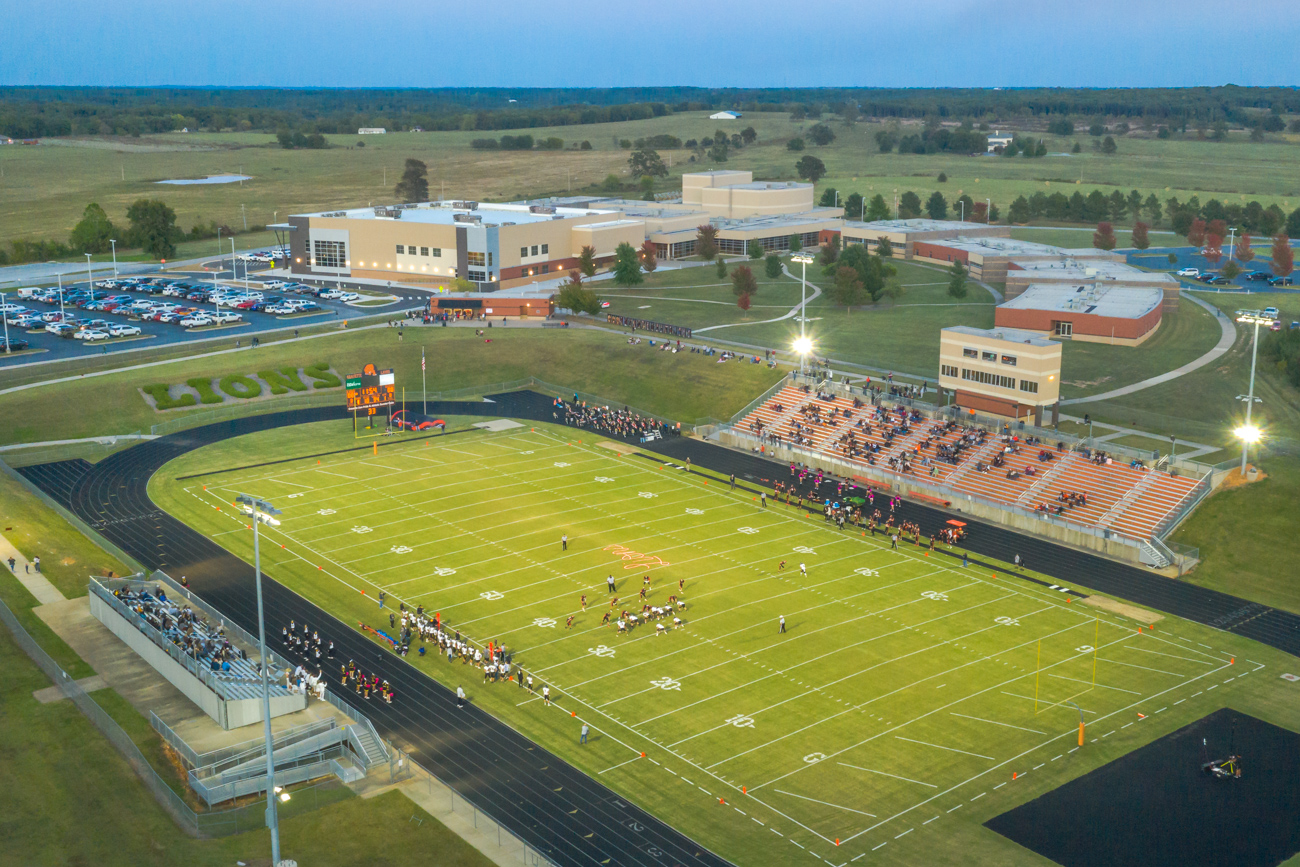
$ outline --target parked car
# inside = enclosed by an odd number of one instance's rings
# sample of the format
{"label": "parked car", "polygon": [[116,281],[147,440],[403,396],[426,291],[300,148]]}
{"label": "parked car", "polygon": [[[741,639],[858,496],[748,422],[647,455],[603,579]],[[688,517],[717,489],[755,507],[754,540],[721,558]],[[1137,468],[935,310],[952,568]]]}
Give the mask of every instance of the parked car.
{"label": "parked car", "polygon": [[71,337],[78,329],[76,325],[70,322],[59,322],[47,325],[46,332],[61,337]]}
{"label": "parked car", "polygon": [[0,352],[8,351],[13,352],[24,350],[29,348],[30,344],[27,340],[10,336],[7,341],[2,337],[0,337]]}
{"label": "parked car", "polygon": [[110,326],[107,333],[112,337],[122,337],[139,335],[142,333],[140,328],[136,326],[118,323]]}
{"label": "parked car", "polygon": [[29,330],[42,330],[44,327],[44,322],[36,314],[20,314],[13,320],[8,323],[20,329]]}
{"label": "parked car", "polygon": [[1227,278],[1219,274],[1203,274],[1200,279],[1207,284],[1212,285],[1224,285],[1230,282]]}
{"label": "parked car", "polygon": [[1272,317],[1275,319],[1279,317],[1279,312],[1278,308],[1273,306],[1268,306],[1270,307],[1265,307],[1263,312],[1267,315]]}
{"label": "parked car", "polygon": [[99,330],[107,330],[111,327],[111,323],[101,319],[95,319],[81,323],[81,327]]}
{"label": "parked car", "polygon": [[1199,269],[1194,267],[1189,267],[1178,270],[1175,275],[1181,277],[1194,278],[1199,277],[1201,273]]}
{"label": "parked car", "polygon": [[359,301],[362,296],[357,293],[351,292],[344,292],[337,296],[337,300],[347,303],[348,302],[352,302]]}
{"label": "parked car", "polygon": [[4,303],[0,305],[0,314],[6,315],[22,313],[28,310],[25,306],[12,303]]}
{"label": "parked car", "polygon": [[210,316],[203,314],[195,313],[179,320],[179,324],[183,327],[188,328],[192,328],[206,326],[214,324],[214,320]]}
{"label": "parked car", "polygon": [[1250,281],[1268,281],[1272,275],[1264,271],[1252,271],[1244,274],[1244,279]]}
{"label": "parked car", "polygon": [[212,315],[212,320],[217,323],[231,323],[241,321],[243,317],[241,314],[227,311],[222,311]]}
{"label": "parked car", "polygon": [[87,342],[92,342],[109,339],[109,335],[107,331],[96,329],[82,329],[77,331],[72,335],[74,339],[78,339]]}
{"label": "parked car", "polygon": [[1269,286],[1289,286],[1293,285],[1293,281],[1291,277],[1287,276],[1276,276],[1268,280]]}

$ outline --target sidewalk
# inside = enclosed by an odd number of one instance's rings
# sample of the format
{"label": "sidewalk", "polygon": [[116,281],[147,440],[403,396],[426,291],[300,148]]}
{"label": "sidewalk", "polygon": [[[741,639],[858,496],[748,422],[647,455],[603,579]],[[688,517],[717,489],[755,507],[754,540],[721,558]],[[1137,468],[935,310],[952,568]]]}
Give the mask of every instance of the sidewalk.
{"label": "sidewalk", "polygon": [[15,560],[14,573],[19,581],[42,605],[66,601],[65,597],[43,574],[39,573],[25,557],[4,537],[0,535],[0,560],[4,560],[4,567],[8,569],[8,562],[11,557]]}

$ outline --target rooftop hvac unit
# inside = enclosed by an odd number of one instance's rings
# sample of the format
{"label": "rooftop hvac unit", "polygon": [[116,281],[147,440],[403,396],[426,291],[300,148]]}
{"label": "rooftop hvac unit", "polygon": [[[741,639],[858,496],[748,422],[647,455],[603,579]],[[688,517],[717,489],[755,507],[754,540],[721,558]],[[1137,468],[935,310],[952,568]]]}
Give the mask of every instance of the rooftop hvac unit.
{"label": "rooftop hvac unit", "polygon": [[479,224],[482,220],[482,216],[478,214],[467,213],[463,214],[453,214],[453,221],[459,223],[466,223]]}
{"label": "rooftop hvac unit", "polygon": [[551,206],[537,205],[529,205],[529,212],[533,214],[556,214],[556,208]]}
{"label": "rooftop hvac unit", "polygon": [[479,203],[475,201],[453,201],[450,203],[452,208],[472,211],[477,210]]}
{"label": "rooftop hvac unit", "polygon": [[401,219],[401,210],[397,208],[381,207],[374,208],[374,213],[376,217],[383,217],[397,219]]}

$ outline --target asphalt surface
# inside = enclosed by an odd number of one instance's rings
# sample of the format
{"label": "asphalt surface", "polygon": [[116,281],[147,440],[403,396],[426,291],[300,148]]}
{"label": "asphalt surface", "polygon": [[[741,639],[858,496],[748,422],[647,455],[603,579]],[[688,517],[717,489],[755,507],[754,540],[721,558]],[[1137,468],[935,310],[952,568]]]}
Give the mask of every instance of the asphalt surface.
{"label": "asphalt surface", "polygon": [[[90,343],[36,331],[29,332],[9,326],[8,333],[11,338],[26,340],[37,351],[6,355],[0,351],[0,367],[89,356],[126,349],[140,349],[200,340],[228,339],[232,347],[237,341],[245,344],[254,336],[268,331],[302,327],[333,321],[393,311],[395,316],[401,311],[427,303],[428,293],[398,287],[383,290],[397,297],[399,301],[386,305],[355,307],[341,302],[267,288],[262,284],[274,278],[263,273],[268,268],[254,266],[247,272],[249,289],[262,292],[268,297],[303,298],[319,305],[321,309],[311,314],[286,318],[260,312],[238,311],[244,321],[224,328],[188,330],[176,324],[149,322],[101,311],[82,311],[69,304],[64,305],[67,312],[83,321],[95,319],[138,326],[142,332],[140,336]],[[242,287],[245,277],[245,264],[227,258],[206,261],[191,269],[148,273],[140,276],[166,277],[210,288],[213,280],[233,282]],[[212,304],[199,304],[181,299],[117,289],[95,289],[100,297],[125,293],[137,299],[149,298],[196,307],[209,312],[216,310]],[[23,306],[36,313],[59,311],[59,305],[23,300],[6,291],[6,300]],[[64,283],[64,292],[88,287],[86,281]],[[299,280],[305,283],[333,288],[338,285],[335,281]],[[344,280],[341,287],[345,290],[357,288]],[[95,276],[96,282],[109,278],[102,273]]]}
{"label": "asphalt surface", "polygon": [[[1218,265],[1211,266],[1197,250],[1187,247],[1151,248],[1144,251],[1130,251],[1127,255],[1127,264],[1150,269],[1167,271],[1185,287],[1210,292],[1218,291],[1240,293],[1277,292],[1300,292],[1300,272],[1289,275],[1297,282],[1297,286],[1285,287],[1273,287],[1265,280],[1250,280],[1247,275],[1253,272],[1262,272],[1271,278],[1270,261],[1257,251],[1255,259],[1239,264],[1243,272],[1224,285],[1212,285],[1193,278],[1178,277],[1174,272],[1186,268],[1197,268],[1203,272],[1209,271],[1218,274],[1229,260],[1229,250],[1224,241],[1224,255]],[[1170,253],[1174,254],[1177,263],[1171,265],[1168,259]]]}
{"label": "asphalt surface", "polygon": [[[277,629],[291,620],[309,623],[336,644],[336,661],[354,658],[362,669],[391,681],[398,697],[394,704],[356,702],[385,737],[556,863],[564,865],[641,864],[719,865],[727,863],[487,714],[470,706],[457,710],[454,693],[269,577],[264,583],[269,640],[275,652],[287,655]],[[148,479],[168,461],[193,449],[235,436],[288,425],[347,418],[343,407],[322,407],[226,421],[163,437],[114,454],[95,465],[79,460],[24,467],[21,473],[147,567],[187,578],[191,589],[250,631],[256,630],[253,568],[209,539],[156,507],[147,494]],[[1300,616],[1159,575],[965,517],[971,568],[983,568],[981,555],[1007,561],[1019,553],[1028,567],[1070,586],[1079,585],[1253,639],[1300,656]],[[757,492],[789,474],[789,468],[758,457],[693,439],[672,438],[645,445],[667,461],[736,476],[742,486]],[[526,391],[491,396],[493,403],[442,401],[430,403],[430,415],[475,414],[552,421],[552,398]],[[899,515],[920,525],[926,535],[944,526],[951,513],[905,501]],[[350,691],[340,691],[336,669],[326,668],[327,681],[345,701],[356,701]],[[998,575],[1034,580],[1003,568]]]}

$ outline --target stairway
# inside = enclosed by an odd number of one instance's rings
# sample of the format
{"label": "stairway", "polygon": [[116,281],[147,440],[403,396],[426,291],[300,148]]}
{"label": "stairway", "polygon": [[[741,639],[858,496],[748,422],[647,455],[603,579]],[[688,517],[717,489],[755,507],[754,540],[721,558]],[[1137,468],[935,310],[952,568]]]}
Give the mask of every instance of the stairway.
{"label": "stairway", "polygon": [[350,735],[354,745],[358,750],[367,770],[377,765],[388,763],[389,757],[388,752],[369,723],[365,722],[345,727]]}
{"label": "stairway", "polygon": [[1015,501],[1015,505],[1027,505],[1043,491],[1047,489],[1050,483],[1063,473],[1070,464],[1075,453],[1071,452],[1057,458],[1056,465],[1045,473],[1033,484],[1024,491]]}

